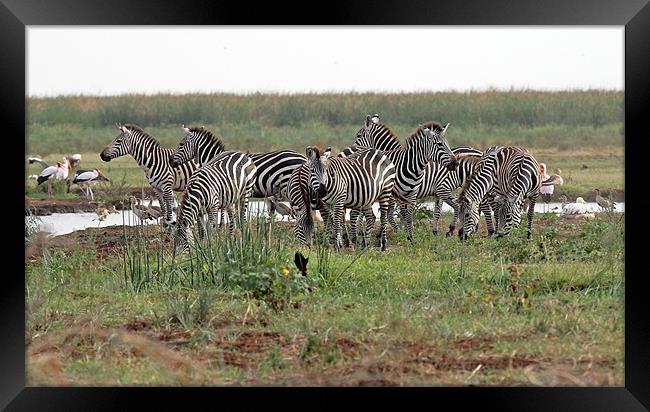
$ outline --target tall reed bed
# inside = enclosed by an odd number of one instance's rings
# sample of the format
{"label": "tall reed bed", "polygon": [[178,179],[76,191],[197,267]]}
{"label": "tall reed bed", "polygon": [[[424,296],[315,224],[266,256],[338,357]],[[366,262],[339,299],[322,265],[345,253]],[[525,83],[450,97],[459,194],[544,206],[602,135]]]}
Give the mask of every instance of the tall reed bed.
{"label": "tall reed bed", "polygon": [[272,127],[299,126],[305,123],[318,122],[331,126],[358,124],[369,111],[380,113],[391,124],[416,125],[431,118],[452,122],[458,126],[481,125],[500,126],[513,124],[528,127],[550,124],[602,126],[606,124],[623,122],[623,91],[585,90],[550,92],[527,90],[493,91],[475,92],[432,92],[389,94],[366,93],[312,94],[260,94],[236,95],[232,94],[138,95],[126,95],[102,97],[88,96],[64,96],[49,98],[27,98],[28,125],[74,124],[86,127],[98,127],[113,125],[116,121],[136,123],[145,126],[201,122],[213,124],[240,124]]}

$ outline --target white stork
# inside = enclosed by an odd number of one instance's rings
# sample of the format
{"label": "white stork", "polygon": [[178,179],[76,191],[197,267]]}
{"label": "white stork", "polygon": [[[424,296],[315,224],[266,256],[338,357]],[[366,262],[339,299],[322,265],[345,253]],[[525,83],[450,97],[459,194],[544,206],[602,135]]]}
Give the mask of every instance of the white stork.
{"label": "white stork", "polygon": [[55,166],[51,166],[47,167],[42,171],[37,180],[37,186],[48,180],[48,196],[51,197],[52,195],[51,188],[52,190],[51,179],[53,176],[58,180],[65,180],[68,176],[70,165],[70,160],[64,156],[64,163],[57,162]]}
{"label": "white stork", "polygon": [[86,187],[86,192],[85,190],[86,197],[90,196],[91,200],[95,201],[91,186],[100,181],[110,181],[103,174],[99,169],[93,169],[91,170],[79,170],[76,175],[72,183],[77,185]]}

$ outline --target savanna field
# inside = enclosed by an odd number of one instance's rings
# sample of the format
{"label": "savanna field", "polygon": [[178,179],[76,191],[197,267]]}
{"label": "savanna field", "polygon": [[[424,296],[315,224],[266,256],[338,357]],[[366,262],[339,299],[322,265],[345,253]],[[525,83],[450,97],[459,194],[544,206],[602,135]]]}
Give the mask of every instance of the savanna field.
{"label": "savanna field", "polygon": [[[28,98],[27,155],[38,155],[51,164],[70,154],[80,152],[82,169],[100,168],[111,180],[94,187],[96,203],[89,204],[85,197],[56,181],[52,200],[48,200],[47,187],[26,179],[26,305],[27,385],[376,385],[624,386],[624,212],[601,212],[591,221],[568,220],[553,213],[535,213],[531,240],[526,240],[525,221],[508,238],[487,238],[483,219],[479,234],[462,243],[458,237],[431,234],[431,211],[417,210],[414,241],[409,243],[404,232],[388,229],[388,250],[349,248],[338,254],[328,247],[321,222],[312,248],[300,245],[294,237],[292,223],[254,218],[234,236],[216,228],[206,239],[192,244],[189,253],[173,256],[173,241],[159,225],[114,226],[88,229],[50,238],[37,231],[36,204],[53,208],[66,202],[87,205],[92,212],[98,203],[127,208],[130,193],[150,190],[144,174],[129,155],[105,164],[98,153],[119,134],[114,122],[136,123],[166,146],[173,149],[184,135],[180,125],[204,126],[223,139],[227,149],[255,152],[291,148],[303,154],[308,145],[332,146],[336,153],[351,144],[367,113],[377,113],[403,140],[420,124],[430,120],[451,123],[446,134],[450,147],[466,145],[481,149],[497,144],[523,146],[552,171],[561,168],[564,184],[555,188],[554,201],[561,195],[593,201],[595,187],[615,202],[624,202],[624,150],[623,93],[607,91],[546,92],[517,90],[463,93],[287,95],[182,95]],[[295,251],[309,258],[305,277],[294,264]],[[26,176],[42,171],[37,165],[26,165]],[[443,212],[441,230],[448,225],[452,215]]]}

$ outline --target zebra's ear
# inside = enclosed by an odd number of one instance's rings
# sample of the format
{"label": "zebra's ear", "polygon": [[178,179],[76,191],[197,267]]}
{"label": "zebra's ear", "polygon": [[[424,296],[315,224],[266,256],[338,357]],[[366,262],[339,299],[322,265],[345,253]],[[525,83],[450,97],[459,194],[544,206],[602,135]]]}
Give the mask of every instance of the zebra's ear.
{"label": "zebra's ear", "polygon": [[190,133],[190,129],[186,127],[185,126],[183,123],[182,127],[185,133],[188,134]]}
{"label": "zebra's ear", "polygon": [[122,124],[118,122],[115,123],[115,124],[117,128],[121,130],[122,128]]}
{"label": "zebra's ear", "polygon": [[308,159],[312,159],[312,161],[315,157],[315,155],[314,151],[311,146],[308,146],[306,149],[306,155]]}
{"label": "zebra's ear", "polygon": [[441,135],[445,133],[450,124],[451,123],[447,123],[443,128],[441,132]]}
{"label": "zebra's ear", "polygon": [[373,114],[370,120],[375,124],[379,124],[380,120],[380,119],[379,115],[375,113],[376,114]]}
{"label": "zebra's ear", "polygon": [[328,147],[323,154],[323,155],[327,160],[331,155],[332,148]]}

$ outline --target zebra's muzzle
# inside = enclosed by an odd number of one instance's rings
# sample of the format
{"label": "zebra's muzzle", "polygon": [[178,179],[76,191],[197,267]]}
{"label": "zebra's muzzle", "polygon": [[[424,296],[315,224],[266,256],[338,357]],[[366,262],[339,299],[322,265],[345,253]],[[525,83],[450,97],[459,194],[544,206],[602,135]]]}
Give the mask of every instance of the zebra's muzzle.
{"label": "zebra's muzzle", "polygon": [[110,162],[111,158],[112,157],[107,156],[103,151],[101,154],[100,152],[100,157],[102,161],[109,162]]}

